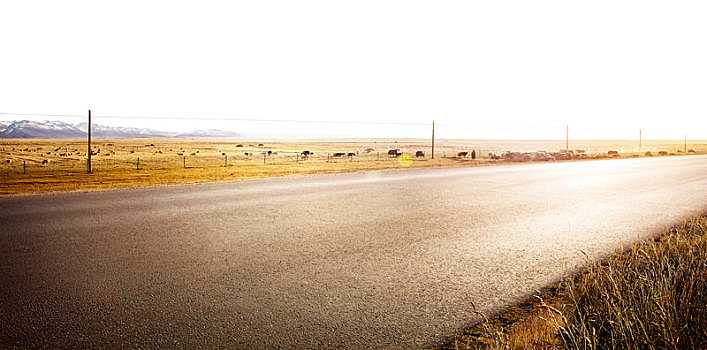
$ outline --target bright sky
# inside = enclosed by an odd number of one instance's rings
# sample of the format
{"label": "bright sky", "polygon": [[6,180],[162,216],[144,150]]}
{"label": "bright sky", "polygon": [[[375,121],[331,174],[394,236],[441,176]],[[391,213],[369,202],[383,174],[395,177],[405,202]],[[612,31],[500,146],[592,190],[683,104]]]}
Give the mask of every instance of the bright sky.
{"label": "bright sky", "polygon": [[[641,127],[644,139],[707,139],[707,3],[703,1],[359,1],[337,1],[5,1],[0,4],[0,112],[67,114],[85,114],[90,107],[97,118],[102,115],[351,121],[403,123],[430,123],[435,118],[439,138],[564,138],[566,123],[573,138],[636,138]],[[252,135],[399,137],[429,137],[430,126],[275,123],[114,119],[96,119],[96,123],[174,130],[214,128],[233,129]],[[0,119],[46,119],[78,122],[82,120],[56,118],[0,116]]]}

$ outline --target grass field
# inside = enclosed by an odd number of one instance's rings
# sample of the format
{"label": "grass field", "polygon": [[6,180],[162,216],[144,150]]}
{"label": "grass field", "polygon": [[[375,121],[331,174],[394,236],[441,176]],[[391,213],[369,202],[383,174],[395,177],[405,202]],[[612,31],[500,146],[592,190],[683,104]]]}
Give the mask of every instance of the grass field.
{"label": "grass field", "polygon": [[[565,148],[565,141],[507,140],[436,140],[435,159],[431,159],[430,140],[409,139],[393,140],[307,140],[175,139],[159,138],[155,139],[93,139],[92,174],[87,174],[87,145],[85,139],[67,140],[45,139],[0,139],[0,195],[76,190],[102,189],[170,184],[193,183],[283,176],[323,174],[394,169],[409,167],[470,166],[499,163],[488,158],[489,152],[546,150],[550,152]],[[616,150],[624,157],[643,156],[646,151],[683,154],[683,141],[651,141],[645,140],[639,153],[637,141],[572,141],[569,148],[583,150],[590,154],[605,154],[609,150]],[[700,153],[707,153],[707,141],[690,141],[686,147]],[[469,157],[457,158],[457,152],[473,150],[480,156],[473,162]],[[389,149],[400,149],[406,157],[388,157]],[[337,152],[354,153],[360,153],[353,157],[332,157]],[[315,153],[305,160],[300,155],[305,149]],[[416,151],[423,151],[427,157],[415,157]]]}
{"label": "grass field", "polygon": [[619,252],[604,261],[590,264],[582,271],[524,305],[513,307],[457,336],[443,348],[450,349],[707,349],[707,215],[692,220],[652,241],[636,243],[628,250]]}

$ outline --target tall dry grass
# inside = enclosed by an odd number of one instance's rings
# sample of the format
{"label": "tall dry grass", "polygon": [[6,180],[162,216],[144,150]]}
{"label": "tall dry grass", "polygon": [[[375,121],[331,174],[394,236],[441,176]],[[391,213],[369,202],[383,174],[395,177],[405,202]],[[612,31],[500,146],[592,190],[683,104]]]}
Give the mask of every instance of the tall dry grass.
{"label": "tall dry grass", "polygon": [[583,272],[565,281],[523,307],[527,312],[516,320],[505,323],[501,320],[518,311],[505,312],[493,319],[487,320],[443,347],[453,349],[707,349],[707,215],[690,221],[653,241],[634,244],[629,250],[620,252],[602,262],[590,263]]}
{"label": "tall dry grass", "polygon": [[664,236],[658,241],[635,245],[632,249],[610,258],[603,264],[595,264],[578,277],[563,284],[560,291],[567,296],[567,304],[561,305],[567,326],[559,329],[565,348],[573,349],[707,349],[707,226],[707,217],[692,221]]}

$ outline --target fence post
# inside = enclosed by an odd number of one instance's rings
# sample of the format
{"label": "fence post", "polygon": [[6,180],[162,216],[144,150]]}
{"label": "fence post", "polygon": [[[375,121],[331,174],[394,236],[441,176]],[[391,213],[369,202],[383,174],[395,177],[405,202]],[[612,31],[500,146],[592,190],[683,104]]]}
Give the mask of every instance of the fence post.
{"label": "fence post", "polygon": [[330,155],[331,154],[327,153],[327,162],[331,161],[330,160]]}
{"label": "fence post", "polygon": [[186,156],[183,156],[183,168],[186,168]]}
{"label": "fence post", "polygon": [[381,160],[378,158],[380,158],[379,155],[380,157],[380,152],[377,152],[377,161]]}
{"label": "fence post", "polygon": [[443,158],[446,158],[446,151],[444,151],[443,154]]}
{"label": "fence post", "polygon": [[299,161],[299,153],[297,153],[296,156],[296,163],[300,162]]}
{"label": "fence post", "polygon": [[139,157],[137,157],[137,165],[136,170],[140,170],[139,165]]}
{"label": "fence post", "polygon": [[265,152],[263,155],[263,164],[266,165],[266,159],[267,155]]}
{"label": "fence post", "polygon": [[225,156],[224,167],[227,167],[227,155],[227,154],[223,156]]}
{"label": "fence post", "polygon": [[26,162],[27,161],[23,160],[23,174],[26,174]]}

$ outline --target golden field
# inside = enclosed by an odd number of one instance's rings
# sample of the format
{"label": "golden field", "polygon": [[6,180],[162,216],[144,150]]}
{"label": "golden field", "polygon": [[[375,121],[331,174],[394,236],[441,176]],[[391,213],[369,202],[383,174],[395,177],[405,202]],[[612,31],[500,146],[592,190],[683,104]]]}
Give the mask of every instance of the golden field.
{"label": "golden field", "polygon": [[[396,169],[404,168],[490,165],[504,162],[490,160],[488,152],[500,153],[506,151],[527,152],[541,150],[552,152],[566,148],[563,140],[544,141],[532,140],[436,140],[435,159],[431,159],[430,140],[410,139],[388,140],[260,140],[238,139],[180,139],[157,138],[153,139],[93,139],[92,174],[87,173],[87,143],[85,139],[0,139],[0,195],[76,190],[84,190],[222,181],[284,176],[325,174]],[[637,141],[570,141],[570,149],[583,150],[592,156],[605,155],[608,150],[618,151],[622,157],[644,156],[646,150],[656,154],[661,150],[676,155],[683,154],[684,141],[643,141],[640,153]],[[707,141],[688,141],[687,148],[699,153],[707,153]],[[469,157],[457,158],[457,152],[475,150],[478,156],[474,161]],[[405,155],[401,158],[388,157],[389,149],[399,149]],[[334,153],[359,153],[355,156],[334,158]],[[305,150],[315,153],[305,160],[300,154]],[[426,157],[415,157],[416,151],[423,151]]]}

